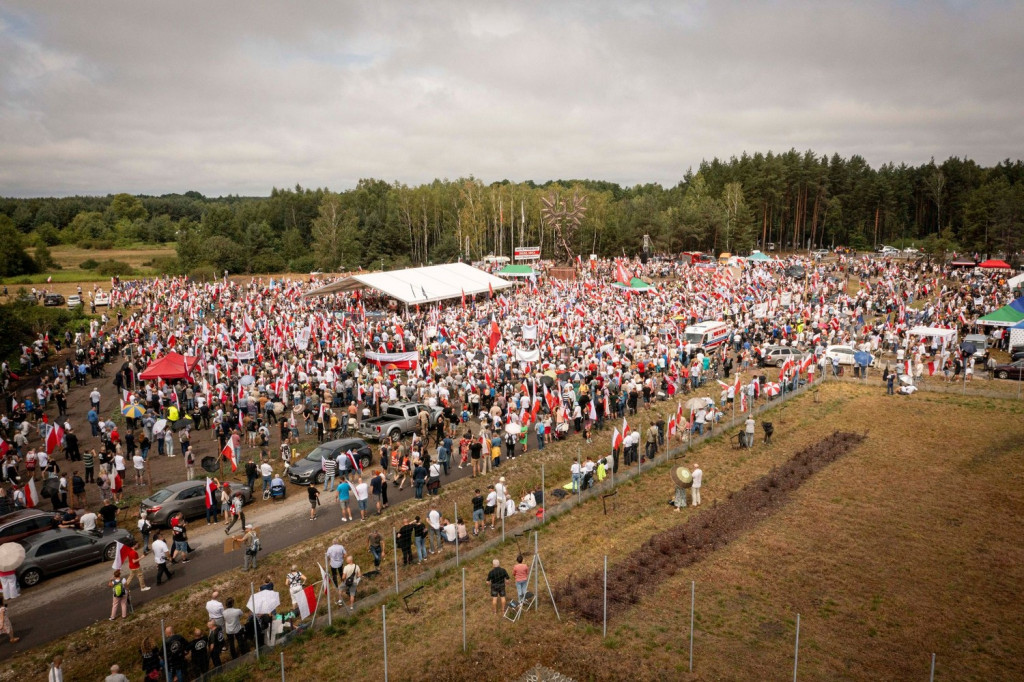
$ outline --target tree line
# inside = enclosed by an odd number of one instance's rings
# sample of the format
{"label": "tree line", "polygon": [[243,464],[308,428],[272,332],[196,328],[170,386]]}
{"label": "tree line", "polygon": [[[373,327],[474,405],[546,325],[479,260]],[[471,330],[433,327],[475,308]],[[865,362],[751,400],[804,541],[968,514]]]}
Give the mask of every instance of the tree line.
{"label": "tree line", "polygon": [[1024,242],[1024,162],[1007,160],[987,168],[957,157],[915,166],[888,164],[873,169],[860,155],[847,158],[789,151],[710,160],[687,172],[676,185],[645,184],[628,187],[606,181],[572,180],[485,183],[473,177],[439,180],[417,186],[366,178],[350,190],[335,192],[325,188],[273,189],[268,197],[206,197],[196,191],[155,197],[121,194],[99,197],[0,199],[0,239],[12,247],[0,259],[0,274],[13,275],[44,267],[22,249],[34,245],[46,261],[48,245],[67,244],[99,249],[139,243],[175,243],[177,257],[153,264],[166,273],[188,273],[203,268],[245,273],[397,267],[510,254],[515,246],[540,246],[546,257],[554,253],[554,234],[541,218],[543,196],[587,195],[587,211],[573,241],[577,254],[637,255],[647,235],[656,252],[692,250],[744,253],[771,243],[789,250],[842,245],[864,250],[879,245],[914,246],[936,253],[957,250],[1015,258]]}

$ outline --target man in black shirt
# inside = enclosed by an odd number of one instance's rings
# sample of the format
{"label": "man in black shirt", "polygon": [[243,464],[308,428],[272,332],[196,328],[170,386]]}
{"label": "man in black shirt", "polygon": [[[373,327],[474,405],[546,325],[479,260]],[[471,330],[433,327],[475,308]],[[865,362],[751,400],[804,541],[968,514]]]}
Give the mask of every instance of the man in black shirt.
{"label": "man in black shirt", "polygon": [[119,509],[109,499],[104,501],[104,504],[98,511],[103,523],[104,528],[117,528],[117,522],[116,517]]}
{"label": "man in black shirt", "polygon": [[165,631],[168,669],[172,680],[181,679],[185,679],[184,672],[185,669],[186,655],[189,649],[189,645],[186,639],[180,635],[175,634],[172,626],[166,626]]}
{"label": "man in black shirt", "polygon": [[473,536],[484,530],[484,498],[479,489],[475,489],[475,494],[471,501],[472,503],[472,515],[474,527]]}
{"label": "man in black shirt", "polygon": [[203,633],[199,628],[195,628],[193,632],[194,639],[189,643],[189,648],[191,660],[192,676],[196,678],[200,678],[208,671],[208,656],[207,649],[208,645],[207,640]]}
{"label": "man in black shirt", "polygon": [[[492,563],[493,565],[487,576],[487,581],[490,586],[492,601],[492,605],[496,614],[501,615],[505,609],[506,603],[505,581],[509,579],[509,575],[505,569],[500,567],[500,563],[498,559],[494,559]],[[501,601],[501,610],[498,609],[498,601],[499,597]]]}
{"label": "man in black shirt", "polygon": [[221,666],[221,653],[224,649],[226,644],[226,637],[223,631],[214,620],[210,620],[207,625],[209,630],[208,639],[208,655],[215,668]]}
{"label": "man in black shirt", "polygon": [[413,563],[411,548],[414,529],[413,525],[407,518],[398,531],[397,536],[397,544],[402,553],[403,561],[403,566]]}

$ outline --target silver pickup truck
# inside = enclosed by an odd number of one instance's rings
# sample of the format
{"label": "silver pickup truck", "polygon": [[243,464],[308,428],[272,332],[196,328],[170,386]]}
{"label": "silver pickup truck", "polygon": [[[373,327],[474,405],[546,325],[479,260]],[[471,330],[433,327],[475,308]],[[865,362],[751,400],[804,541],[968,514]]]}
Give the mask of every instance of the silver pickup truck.
{"label": "silver pickup truck", "polygon": [[421,411],[427,411],[430,427],[436,425],[438,417],[442,412],[441,408],[431,408],[423,404],[406,402],[387,406],[381,416],[365,420],[359,426],[358,433],[365,438],[380,439],[386,437],[397,438],[415,432],[418,427],[418,416]]}

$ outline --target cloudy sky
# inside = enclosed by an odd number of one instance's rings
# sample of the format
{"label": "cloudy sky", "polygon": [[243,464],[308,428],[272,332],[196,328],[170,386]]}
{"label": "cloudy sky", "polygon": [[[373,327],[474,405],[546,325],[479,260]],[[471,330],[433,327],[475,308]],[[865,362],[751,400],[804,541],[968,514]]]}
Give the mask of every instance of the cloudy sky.
{"label": "cloudy sky", "polygon": [[987,164],[1024,155],[1024,3],[1020,2],[727,2],[557,2],[331,2],[316,1],[147,2],[0,0],[0,196],[182,192],[268,194],[272,186],[322,186],[345,190],[365,176],[410,183],[472,175],[487,181],[568,178],[673,184],[703,159],[790,148],[865,157],[873,166],[890,161],[914,164],[957,155]]}

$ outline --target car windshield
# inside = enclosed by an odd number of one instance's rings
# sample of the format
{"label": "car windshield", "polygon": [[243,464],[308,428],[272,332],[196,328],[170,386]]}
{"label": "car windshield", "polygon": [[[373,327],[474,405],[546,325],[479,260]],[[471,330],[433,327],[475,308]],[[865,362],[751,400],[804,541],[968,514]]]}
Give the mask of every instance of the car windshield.
{"label": "car windshield", "polygon": [[699,344],[703,342],[703,333],[685,333],[686,338],[689,343]]}
{"label": "car windshield", "polygon": [[323,457],[331,454],[332,450],[324,446],[319,446],[307,455],[305,459],[316,462],[322,461]]}
{"label": "car windshield", "polygon": [[173,494],[170,490],[166,489],[162,489],[154,494],[147,499],[153,503],[158,504],[166,500]]}

